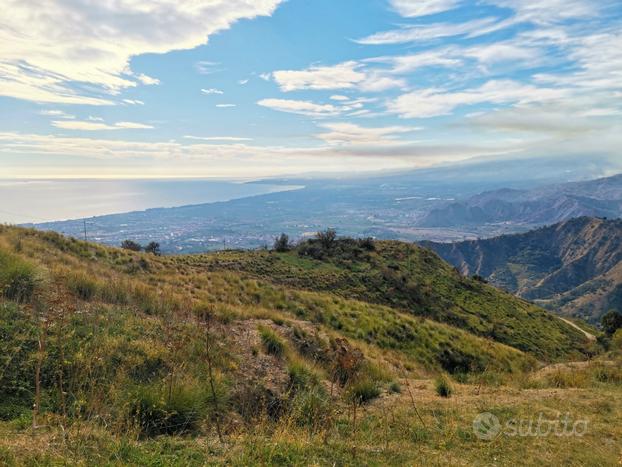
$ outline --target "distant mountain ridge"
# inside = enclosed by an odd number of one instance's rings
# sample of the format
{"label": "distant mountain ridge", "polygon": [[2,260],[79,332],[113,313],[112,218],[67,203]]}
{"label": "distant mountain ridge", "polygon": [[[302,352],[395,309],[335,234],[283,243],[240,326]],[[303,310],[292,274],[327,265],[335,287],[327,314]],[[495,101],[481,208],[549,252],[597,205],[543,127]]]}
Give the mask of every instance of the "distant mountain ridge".
{"label": "distant mountain ridge", "polygon": [[579,317],[595,322],[610,308],[622,309],[622,220],[608,220],[600,218],[580,217],[522,234],[508,235],[487,239],[446,244],[431,242],[420,242],[424,246],[430,248],[466,275],[479,275],[497,286],[565,315]]}
{"label": "distant mountain ridge", "polygon": [[420,219],[417,224],[423,227],[453,227],[462,225],[509,222],[517,224],[543,225],[561,222],[572,218],[584,216],[599,217],[622,217],[622,173],[614,176],[585,182],[577,182],[558,184],[527,190],[505,189],[484,192],[463,201],[459,201],[431,210]]}

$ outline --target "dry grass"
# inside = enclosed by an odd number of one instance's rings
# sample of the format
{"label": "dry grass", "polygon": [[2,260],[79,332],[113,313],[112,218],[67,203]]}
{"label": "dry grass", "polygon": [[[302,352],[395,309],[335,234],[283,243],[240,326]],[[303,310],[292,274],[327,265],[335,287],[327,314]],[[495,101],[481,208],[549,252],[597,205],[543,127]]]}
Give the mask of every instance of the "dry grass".
{"label": "dry grass", "polygon": [[[233,465],[447,465],[498,464],[615,465],[620,459],[622,397],[619,352],[592,362],[558,365],[535,370],[535,359],[517,350],[437,322],[409,316],[387,306],[268,283],[227,270],[213,271],[198,270],[193,257],[157,258],[14,228],[0,228],[0,249],[41,271],[46,280],[36,285],[33,303],[2,302],[0,369],[0,465],[200,465],[226,463]],[[477,439],[471,422],[481,412],[492,412],[504,423],[512,419],[557,418],[564,414],[590,421],[584,437],[499,437],[492,441]],[[439,397],[434,381],[439,372],[438,353],[458,349],[481,358],[486,371],[443,376],[452,390],[451,398]],[[134,409],[138,400],[162,421],[166,436],[149,437]],[[33,425],[34,368],[41,358],[41,410]],[[185,414],[193,420],[181,431],[167,425]],[[209,391],[207,348],[219,406]],[[217,439],[216,420],[222,423],[224,444]],[[412,330],[411,341],[402,339],[397,331]]]}

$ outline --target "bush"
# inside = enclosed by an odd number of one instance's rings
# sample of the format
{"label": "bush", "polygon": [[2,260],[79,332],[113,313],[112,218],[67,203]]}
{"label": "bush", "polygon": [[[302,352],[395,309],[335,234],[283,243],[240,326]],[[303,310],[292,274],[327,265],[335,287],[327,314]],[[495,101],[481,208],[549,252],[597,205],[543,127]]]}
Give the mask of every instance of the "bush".
{"label": "bush", "polygon": [[310,242],[304,242],[298,249],[298,255],[303,257],[305,256],[310,257],[317,260],[322,260],[325,254],[324,250],[320,247]]}
{"label": "bush", "polygon": [[6,298],[21,303],[31,301],[39,281],[36,268],[32,265],[24,261],[17,257],[0,251],[0,294]]}
{"label": "bush", "polygon": [[91,300],[96,294],[98,290],[98,283],[92,279],[85,273],[76,273],[68,276],[66,280],[68,289],[79,298],[86,301]]}
{"label": "bush", "polygon": [[131,401],[129,407],[129,419],[140,431],[141,435],[150,437],[165,434],[182,434],[196,431],[199,422],[207,416],[209,399],[208,394],[201,386],[182,386],[174,389],[168,398],[165,387],[153,385],[138,387],[131,396]]}
{"label": "bush", "polygon": [[333,247],[336,241],[337,235],[336,231],[333,229],[328,229],[324,231],[317,232],[316,237],[323,249],[329,250]]}
{"label": "bush", "polygon": [[157,242],[152,241],[144,248],[145,252],[152,254],[156,256],[160,256],[161,254],[160,244]]}
{"label": "bush", "polygon": [[280,336],[271,329],[262,326],[259,330],[261,339],[265,350],[267,353],[278,357],[283,355],[285,349],[285,345],[283,341]]}
{"label": "bush", "polygon": [[603,316],[601,322],[602,327],[604,332],[609,336],[613,336],[618,329],[622,329],[622,314],[615,310],[611,310]]}
{"label": "bush", "polygon": [[142,247],[140,244],[134,241],[127,239],[129,240],[124,240],[121,244],[121,248],[132,251],[141,251]]}
{"label": "bush", "polygon": [[285,252],[290,251],[292,247],[290,243],[289,236],[284,233],[282,233],[279,237],[275,238],[273,249],[278,252]]}
{"label": "bush", "polygon": [[330,417],[331,409],[331,401],[324,388],[318,385],[313,388],[301,392],[296,395],[292,401],[290,412],[293,420],[300,426],[306,426],[310,428],[312,432],[317,432],[324,426]]}
{"label": "bush", "polygon": [[401,386],[399,383],[399,382],[394,381],[390,383],[388,388],[390,393],[398,394],[401,393]]}
{"label": "bush", "polygon": [[376,382],[368,379],[364,379],[351,384],[347,392],[347,399],[351,402],[358,404],[364,404],[380,396],[380,390]]}
{"label": "bush", "polygon": [[374,251],[375,249],[375,243],[373,238],[372,237],[369,237],[358,240],[358,242],[359,246],[364,249],[368,251]]}
{"label": "bush", "polygon": [[290,364],[288,368],[289,380],[289,387],[294,391],[300,391],[319,385],[319,378],[317,374],[305,364],[300,362],[295,362]]}
{"label": "bush", "polygon": [[453,389],[449,382],[447,378],[443,376],[439,376],[435,382],[435,390],[437,394],[441,397],[448,398],[453,394]]}

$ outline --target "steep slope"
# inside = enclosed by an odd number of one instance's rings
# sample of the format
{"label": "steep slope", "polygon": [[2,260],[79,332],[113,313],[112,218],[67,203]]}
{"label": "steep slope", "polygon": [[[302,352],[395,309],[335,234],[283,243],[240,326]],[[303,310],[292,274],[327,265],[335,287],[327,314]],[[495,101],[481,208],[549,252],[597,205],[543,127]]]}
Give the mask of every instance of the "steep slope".
{"label": "steep slope", "polygon": [[314,240],[304,243],[291,252],[278,254],[266,251],[246,252],[229,252],[185,257],[186,264],[196,273],[203,271],[233,271],[269,281],[277,285],[321,292],[387,306],[412,315],[451,325],[479,336],[495,340],[543,358],[560,357],[577,346],[576,333],[564,323],[535,306],[474,280],[463,277],[449,265],[428,250],[404,243],[389,241],[378,241],[371,243],[342,239],[329,248],[323,248]]}
{"label": "steep slope", "polygon": [[422,242],[424,246],[431,248],[447,261],[454,265],[465,275],[479,275],[489,280],[494,284],[522,297],[539,303],[566,315],[582,317],[596,322],[610,307],[619,307],[622,300],[622,221],[582,217],[517,235],[508,235],[490,239],[446,244]]}
{"label": "steep slope", "polygon": [[515,190],[505,189],[486,192],[471,197],[464,201],[455,202],[430,211],[418,221],[418,225],[426,227],[447,227],[478,224],[508,222],[516,224],[539,225],[556,223],[576,217],[586,216],[597,217],[620,217],[622,213],[622,174],[590,181],[551,185],[530,190]]}

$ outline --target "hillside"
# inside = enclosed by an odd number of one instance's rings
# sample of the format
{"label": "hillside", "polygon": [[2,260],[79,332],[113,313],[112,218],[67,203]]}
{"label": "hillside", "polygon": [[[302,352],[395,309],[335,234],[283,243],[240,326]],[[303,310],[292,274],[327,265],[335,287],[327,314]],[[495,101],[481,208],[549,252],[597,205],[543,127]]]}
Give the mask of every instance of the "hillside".
{"label": "hillside", "polygon": [[[611,396],[622,376],[599,362],[581,370],[580,380],[573,369],[564,370],[565,384],[578,389],[569,397],[551,394],[550,389],[561,383],[538,368],[549,363],[583,359],[603,351],[579,330],[527,302],[460,275],[429,251],[397,242],[336,240],[327,245],[313,240],[285,253],[225,251],[217,254],[161,257],[90,244],[48,232],[0,227],[0,463],[4,465],[75,463],[93,465],[201,465],[218,462],[239,465],[346,464],[401,465],[423,459],[429,463],[439,455],[478,461],[486,444],[471,433],[472,418],[486,407],[504,417],[500,396],[519,414],[527,414],[532,404],[562,410],[568,402],[587,408]],[[523,439],[502,440],[503,458],[510,462],[526,447]],[[608,430],[605,418],[601,419],[585,441],[598,444]],[[601,461],[611,460],[618,454],[602,443]],[[581,443],[560,458],[583,458]],[[544,448],[551,453],[561,452],[558,438]],[[528,401],[520,395],[523,390],[534,391]],[[445,387],[456,395],[445,401]],[[420,447],[425,444],[430,451],[421,457]],[[454,448],[443,447],[446,440],[453,440]],[[506,387],[521,380],[521,387]]]}
{"label": "hillside", "polygon": [[622,221],[582,217],[517,235],[508,235],[489,239],[445,244],[426,242],[421,244],[434,250],[444,259],[454,265],[465,275],[480,275],[496,285],[528,300],[535,300],[540,304],[567,316],[580,317],[596,323],[604,313],[612,308],[619,309],[622,305]]}
{"label": "hillside", "polygon": [[[340,240],[327,252],[313,240],[287,253],[275,254],[267,251],[247,252],[231,252],[187,257],[187,265],[197,272],[204,270],[216,271],[229,270],[268,280],[276,285],[328,293],[341,297],[387,306],[407,314],[454,326],[479,336],[492,339],[530,353],[540,358],[549,359],[559,357],[563,358],[577,348],[576,336],[567,326],[537,307],[474,280],[462,277],[451,267],[428,250],[404,243],[388,241],[375,241],[371,250],[359,241]],[[333,326],[341,325],[338,319]]]}
{"label": "hillside", "polygon": [[443,207],[432,209],[416,222],[422,227],[450,227],[499,223],[534,225],[552,224],[583,216],[616,218],[622,216],[622,174],[590,181],[550,185],[529,190],[504,189],[485,192],[471,197],[465,200],[447,204]]}

